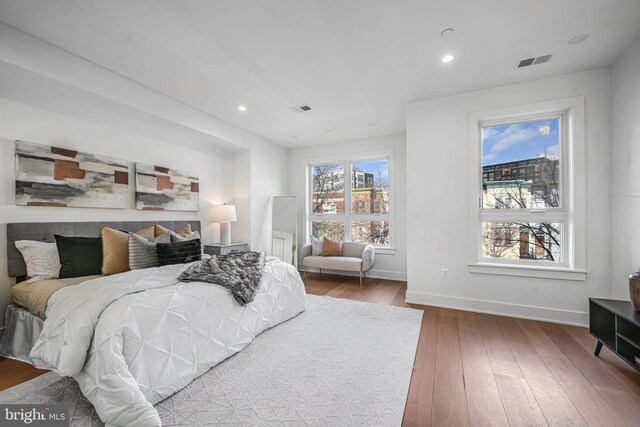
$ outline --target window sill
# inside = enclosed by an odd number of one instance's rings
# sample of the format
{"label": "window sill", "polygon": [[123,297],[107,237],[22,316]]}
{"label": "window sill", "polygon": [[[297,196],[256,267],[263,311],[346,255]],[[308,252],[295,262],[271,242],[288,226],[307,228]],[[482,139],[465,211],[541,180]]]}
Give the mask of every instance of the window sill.
{"label": "window sill", "polygon": [[386,247],[375,247],[375,251],[376,255],[380,254],[385,255],[395,255],[397,250],[396,248]]}
{"label": "window sill", "polygon": [[482,263],[473,263],[469,265],[469,273],[497,275],[525,277],[533,278],[553,279],[575,281],[586,281],[588,273],[587,271],[581,270],[561,268],[514,265],[506,265]]}

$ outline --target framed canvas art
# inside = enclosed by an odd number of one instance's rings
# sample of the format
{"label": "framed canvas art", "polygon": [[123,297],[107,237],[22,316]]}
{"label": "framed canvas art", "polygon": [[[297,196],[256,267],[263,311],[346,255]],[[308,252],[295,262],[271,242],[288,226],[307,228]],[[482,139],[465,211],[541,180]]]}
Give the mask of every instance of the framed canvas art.
{"label": "framed canvas art", "polygon": [[136,209],[145,210],[199,211],[199,180],[197,174],[177,170],[164,167],[140,163],[135,163],[136,191]]}
{"label": "framed canvas art", "polygon": [[15,184],[15,205],[105,208],[127,208],[129,204],[129,163],[122,160],[56,147],[16,141],[15,146],[16,179]]}

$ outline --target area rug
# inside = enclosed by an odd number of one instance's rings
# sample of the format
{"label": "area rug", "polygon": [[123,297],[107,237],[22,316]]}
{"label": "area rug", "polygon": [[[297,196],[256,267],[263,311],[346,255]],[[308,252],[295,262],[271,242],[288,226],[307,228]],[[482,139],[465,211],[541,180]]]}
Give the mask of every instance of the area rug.
{"label": "area rug", "polygon": [[[229,425],[315,425],[346,426],[361,425],[396,426],[401,424],[421,325],[422,311],[418,310],[308,295],[308,310],[292,319],[264,332],[242,351],[219,364],[176,394],[156,405],[164,426]],[[51,372],[0,393],[0,403],[27,403],[42,404],[65,403],[71,405],[71,426],[103,426],[91,404],[82,395],[75,380]]]}

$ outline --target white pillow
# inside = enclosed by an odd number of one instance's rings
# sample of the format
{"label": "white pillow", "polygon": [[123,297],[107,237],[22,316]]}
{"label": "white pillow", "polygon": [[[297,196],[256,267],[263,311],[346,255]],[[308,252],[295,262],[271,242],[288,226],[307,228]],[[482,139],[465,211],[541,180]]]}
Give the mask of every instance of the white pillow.
{"label": "white pillow", "polygon": [[323,248],[324,242],[322,238],[317,238],[310,234],[310,238],[312,247],[312,256],[321,256],[323,252]]}
{"label": "white pillow", "polygon": [[57,279],[59,275],[60,265],[59,257],[57,247],[55,243],[50,243],[35,241],[22,240],[14,242],[16,247],[22,254],[27,268],[27,274],[30,278],[27,283],[31,283],[39,280],[52,279]]}

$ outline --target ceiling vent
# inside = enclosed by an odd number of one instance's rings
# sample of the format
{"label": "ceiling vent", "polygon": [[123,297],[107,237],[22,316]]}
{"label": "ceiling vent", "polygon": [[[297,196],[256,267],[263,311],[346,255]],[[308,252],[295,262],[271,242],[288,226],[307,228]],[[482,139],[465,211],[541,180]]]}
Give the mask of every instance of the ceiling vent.
{"label": "ceiling vent", "polygon": [[305,105],[293,106],[295,107],[290,107],[290,110],[297,113],[301,113],[306,112],[311,110],[311,108],[309,105],[303,104]]}
{"label": "ceiling vent", "polygon": [[548,55],[543,55],[541,56],[528,58],[520,60],[517,63],[516,68],[522,68],[529,67],[529,66],[541,64],[549,62],[552,58],[552,54],[546,54]]}

